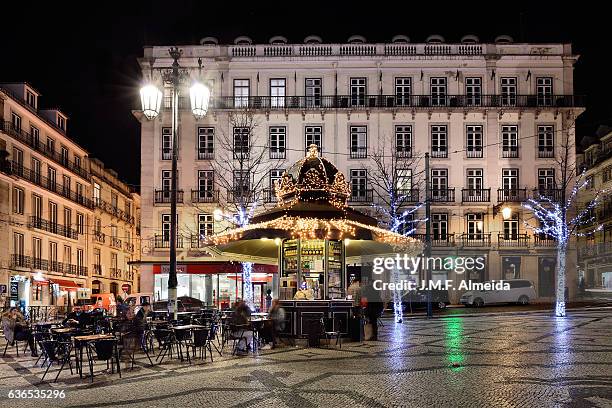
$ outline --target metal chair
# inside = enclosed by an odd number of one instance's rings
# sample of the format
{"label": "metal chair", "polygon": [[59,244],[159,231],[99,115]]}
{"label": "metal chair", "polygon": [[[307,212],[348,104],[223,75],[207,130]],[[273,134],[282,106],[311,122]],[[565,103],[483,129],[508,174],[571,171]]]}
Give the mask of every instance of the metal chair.
{"label": "metal chair", "polygon": [[328,347],[331,343],[331,341],[334,337],[336,340],[336,345],[342,346],[342,338],[341,334],[339,330],[333,330],[333,325],[336,319],[330,318],[320,318],[321,330],[321,336],[328,340]]}
{"label": "metal chair", "polygon": [[49,362],[41,381],[42,383],[52,364],[61,365],[54,382],[56,382],[65,366],[68,362],[71,374],[73,374],[71,363],[71,353],[72,349],[71,344],[62,343],[56,340],[41,340],[42,352],[45,356],[45,362]]}

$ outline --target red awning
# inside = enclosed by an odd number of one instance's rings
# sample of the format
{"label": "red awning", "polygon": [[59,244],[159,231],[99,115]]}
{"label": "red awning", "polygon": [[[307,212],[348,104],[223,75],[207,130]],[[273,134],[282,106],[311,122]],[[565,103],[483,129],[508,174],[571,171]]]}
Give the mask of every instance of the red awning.
{"label": "red awning", "polygon": [[74,289],[82,287],[82,285],[75,282],[71,280],[52,278],[54,279],[50,279],[51,282],[58,285],[63,288],[68,289],[74,288]]}
{"label": "red awning", "polygon": [[[242,264],[237,262],[233,263],[227,262],[214,261],[212,262],[205,262],[189,264],[177,264],[177,274],[232,274],[241,273],[242,269]],[[274,265],[258,264],[253,264],[253,273],[278,273],[278,266]],[[168,273],[168,265],[154,264],[153,267],[153,273],[156,274]]]}

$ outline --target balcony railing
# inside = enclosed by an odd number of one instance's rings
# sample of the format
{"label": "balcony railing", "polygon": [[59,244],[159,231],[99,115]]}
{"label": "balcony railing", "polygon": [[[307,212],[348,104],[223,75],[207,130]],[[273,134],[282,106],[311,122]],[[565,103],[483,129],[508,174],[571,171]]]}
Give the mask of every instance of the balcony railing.
{"label": "balcony railing", "polygon": [[369,203],[373,202],[373,190],[371,189],[353,189],[349,198],[349,201],[355,203]]}
{"label": "balcony railing", "polygon": [[135,220],[134,216],[127,212],[122,210],[111,204],[104,201],[99,198],[94,198],[92,201],[95,208],[99,208],[111,215],[130,224],[134,224]]}
{"label": "balcony railing", "polygon": [[47,145],[40,142],[41,141],[30,134],[20,129],[16,129],[10,121],[0,121],[2,128],[4,132],[30,147],[81,177],[87,180],[91,179],[89,173],[84,169],[69,161],[59,152],[48,149]]}
{"label": "balcony railing", "polygon": [[408,146],[397,146],[396,151],[396,157],[399,158],[411,158],[412,156],[412,148]]}
{"label": "balcony railing", "polygon": [[117,268],[109,268],[110,272],[110,278],[117,279],[121,279],[122,277],[122,270]]}
{"label": "balcony railing", "polygon": [[505,146],[503,147],[502,148],[502,158],[518,158],[519,156],[519,150],[518,146]]}
{"label": "balcony railing", "polygon": [[256,198],[256,193],[252,191],[245,189],[243,190],[238,188],[233,190],[227,190],[227,199],[228,203],[250,202]]}
{"label": "balcony railing", "polygon": [[540,188],[533,190],[533,195],[534,199],[543,200],[547,199],[554,202],[560,202],[562,198],[563,193],[563,189],[553,188]]}
{"label": "balcony railing", "polygon": [[68,189],[52,180],[13,161],[4,161],[1,166],[0,171],[19,177],[47,190],[54,193],[62,196],[67,199],[85,207],[92,208],[92,204],[91,200],[73,191]]}
{"label": "balcony railing", "polygon": [[538,147],[538,158],[553,158],[554,156],[554,150],[552,147],[548,148],[544,147]]}
{"label": "balcony railing", "polygon": [[498,243],[499,247],[528,247],[530,238],[527,233],[519,234],[507,234],[498,234]]}
{"label": "balcony railing", "polygon": [[534,246],[537,247],[556,247],[558,242],[557,240],[551,237],[546,235],[534,234]]}
{"label": "balcony railing", "polygon": [[461,242],[462,246],[467,247],[489,247],[491,244],[491,233],[474,233],[472,234],[466,233],[461,234]]}
{"label": "balcony railing", "polygon": [[134,279],[134,271],[132,270],[124,270],[123,273],[123,280],[129,281],[133,281]]}
{"label": "balcony railing", "polygon": [[[154,248],[170,248],[170,241],[169,236],[159,235],[155,235],[154,240]],[[183,248],[183,237],[179,235],[178,234],[176,241],[176,248]]]}
{"label": "balcony railing", "polygon": [[[171,190],[155,190],[154,202],[157,204],[162,203],[171,203]],[[176,202],[179,203],[183,203],[183,190],[177,190],[176,195]]]}
{"label": "balcony railing", "polygon": [[483,151],[482,147],[471,147],[473,148],[468,148],[466,151],[467,158],[482,158],[483,156]]}
{"label": "balcony railing", "polygon": [[490,202],[490,188],[485,189],[462,189],[462,202]]}
{"label": "balcony railing", "polygon": [[[413,109],[481,107],[565,107],[584,106],[585,102],[583,96],[571,95],[559,95],[553,96],[548,100],[538,100],[537,95],[516,95],[511,98],[504,98],[500,95],[446,95],[442,94],[430,95],[401,95],[401,97],[394,95],[363,95],[324,95],[316,97],[308,96],[287,96],[283,97],[259,96],[228,96],[211,98],[210,105],[211,109],[223,110],[228,109],[241,109],[245,108],[267,110],[290,110],[297,109],[301,110],[342,109],[381,109],[400,108]],[[189,104],[185,103],[183,108],[188,108]]]}
{"label": "balcony railing", "polygon": [[92,270],[93,276],[101,276],[103,275],[102,266],[103,265],[97,264],[93,264],[92,266]]}
{"label": "balcony railing", "polygon": [[527,189],[498,189],[497,193],[497,201],[501,203],[502,202],[522,202],[526,201],[527,197]]}
{"label": "balcony railing", "polygon": [[110,240],[110,245],[115,248],[121,249],[122,245],[122,240],[115,237],[111,237]]}
{"label": "balcony railing", "polygon": [[434,158],[447,158],[448,156],[448,149],[440,149],[436,150],[432,150],[431,153],[431,157]]}
{"label": "balcony railing", "polygon": [[129,252],[134,252],[134,245],[133,243],[125,242],[124,245],[125,250]]}
{"label": "balcony railing", "polygon": [[198,160],[210,160],[214,159],[214,149],[212,148],[201,148],[197,149],[198,156]]}
{"label": "balcony railing", "polygon": [[285,159],[286,157],[286,151],[284,147],[270,147],[269,150],[269,155],[270,159]]}
{"label": "balcony railing", "polygon": [[99,231],[94,230],[92,234],[92,235],[94,242],[97,242],[103,244],[105,243],[105,234]]}
{"label": "balcony railing", "polygon": [[61,273],[65,275],[70,275],[87,276],[88,267],[86,267],[68,263],[54,261],[18,254],[12,254],[11,259],[11,267],[29,268],[32,269]]}
{"label": "balcony railing", "polygon": [[445,189],[430,189],[430,199],[432,203],[451,203],[455,201],[455,188],[447,188]]}
{"label": "balcony railing", "polygon": [[[455,233],[437,234],[433,234],[432,232],[431,237],[431,241],[432,247],[451,247],[455,246]],[[410,237],[412,237],[423,242],[427,241],[426,240],[426,234],[418,233],[420,234],[411,234]]]}
{"label": "balcony railing", "polygon": [[607,256],[612,255],[612,242],[601,242],[599,243],[594,243],[583,245],[578,246],[578,255],[579,259],[581,259],[598,256]]}
{"label": "balcony railing", "polygon": [[415,188],[411,188],[413,189],[397,189],[395,193],[397,198],[400,202],[418,202],[419,200],[419,189]]}
{"label": "balcony railing", "polygon": [[367,147],[363,147],[351,146],[350,151],[350,158],[367,158]]}
{"label": "balcony railing", "polygon": [[76,240],[78,237],[78,231],[68,227],[54,223],[50,222],[47,220],[34,216],[30,216],[28,222],[28,228],[33,228],[45,231],[68,238]]}
{"label": "balcony railing", "polygon": [[191,190],[191,203],[215,203],[219,201],[219,190],[211,190],[207,189],[205,190]]}
{"label": "balcony railing", "polygon": [[264,202],[267,203],[273,203],[277,202],[277,199],[276,194],[274,189],[270,188],[268,189],[264,189],[263,192]]}
{"label": "balcony railing", "polygon": [[190,248],[195,249],[201,248],[204,247],[204,246],[200,238],[201,238],[200,235],[195,234],[190,236]]}

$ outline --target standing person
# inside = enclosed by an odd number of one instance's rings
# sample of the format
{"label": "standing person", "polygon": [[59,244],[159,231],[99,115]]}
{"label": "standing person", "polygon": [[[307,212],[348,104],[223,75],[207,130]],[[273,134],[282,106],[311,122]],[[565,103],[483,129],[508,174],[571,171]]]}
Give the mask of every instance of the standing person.
{"label": "standing person", "polygon": [[270,311],[272,303],[271,289],[267,289],[266,294],[266,299],[265,297],[266,305],[266,311]]}
{"label": "standing person", "polygon": [[31,354],[34,358],[38,356],[36,347],[34,341],[34,337],[28,324],[21,312],[15,307],[11,307],[8,312],[6,312],[2,315],[3,325],[6,320],[8,328],[13,331],[15,341],[27,341],[31,351]]}
{"label": "standing person", "polygon": [[381,314],[384,309],[384,303],[380,300],[377,299],[373,301],[368,301],[365,312],[367,317],[369,321],[372,326],[372,337],[369,339],[373,341],[378,341],[378,320]]}
{"label": "standing person", "polygon": [[274,299],[272,302],[272,305],[269,312],[269,317],[272,322],[271,328],[272,332],[271,336],[272,338],[272,348],[276,347],[276,340],[278,333],[284,330],[285,324],[285,312],[283,308],[282,308],[278,299]]}

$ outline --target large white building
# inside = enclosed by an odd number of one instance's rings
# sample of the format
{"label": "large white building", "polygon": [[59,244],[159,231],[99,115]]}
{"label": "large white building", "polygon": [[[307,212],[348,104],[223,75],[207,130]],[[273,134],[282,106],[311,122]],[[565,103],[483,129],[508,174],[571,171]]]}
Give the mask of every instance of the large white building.
{"label": "large white building", "polygon": [[[527,197],[559,196],[556,158],[561,137],[573,137],[575,119],[583,110],[583,100],[573,95],[573,66],[579,56],[573,54],[570,44],[519,44],[502,35],[490,43],[482,43],[474,36],[465,36],[460,43],[446,43],[441,36],[430,36],[425,43],[411,43],[406,36],[395,36],[390,43],[370,43],[360,36],[352,36],[344,44],[329,44],[312,35],[300,43],[290,43],[283,37],[273,37],[268,44],[255,44],[247,37],[238,37],[233,44],[221,45],[213,38],[204,38],[199,45],[182,45],[181,66],[197,76],[199,58],[202,62],[202,74],[213,92],[208,116],[197,120],[191,114],[185,89],[179,117],[179,249],[179,293],[221,304],[240,295],[235,274],[201,250],[198,235],[222,230],[228,226],[214,221],[212,214],[216,207],[227,207],[232,197],[217,181],[235,176],[213,172],[221,166],[214,161],[228,157],[220,151],[219,139],[228,135],[240,141],[240,129],[232,126],[229,114],[246,110],[254,115],[256,143],[269,145],[267,174],[257,174],[253,180],[264,178],[268,189],[284,169],[304,156],[305,148],[312,143],[347,176],[353,192],[350,204],[374,215],[372,154],[384,145],[388,155],[417,158],[402,173],[401,189],[414,189],[409,205],[417,205],[426,197],[422,180],[425,152],[430,154],[433,248],[435,254],[486,256],[486,270],[468,279],[526,278],[533,281],[540,299],[554,296],[555,242],[532,234],[523,224],[534,219],[519,206]],[[167,88],[162,112],[153,122],[136,113],[141,122],[143,259],[141,289],[165,296],[169,231],[169,195],[171,124],[169,92]],[[158,69],[170,67],[169,46],[146,47],[141,62],[143,77],[159,81]],[[513,212],[506,221],[498,210],[509,206]],[[255,287],[256,304],[267,286]],[[273,195],[266,192],[261,195],[263,208]],[[457,279],[462,278],[434,272],[434,277]],[[570,254],[570,265],[575,265],[575,247]],[[576,284],[569,278],[570,294]],[[420,223],[416,237],[425,230]],[[261,281],[270,280],[264,272]],[[423,216],[420,208],[415,218]]]}

